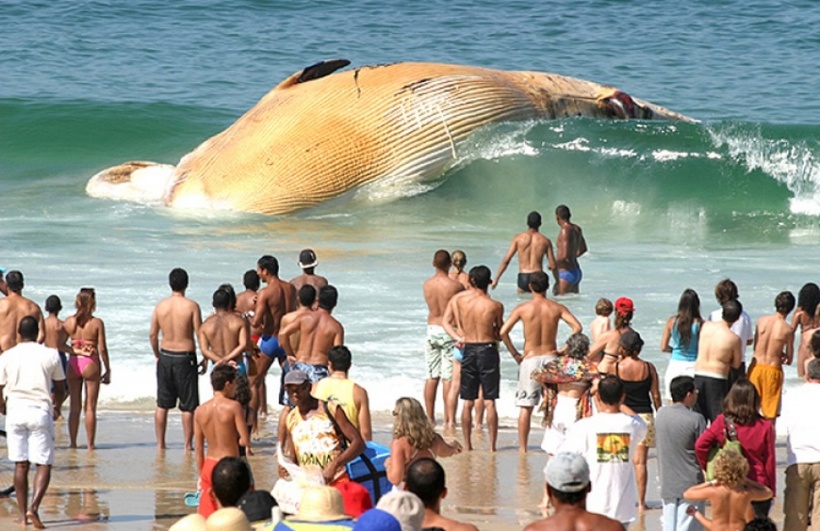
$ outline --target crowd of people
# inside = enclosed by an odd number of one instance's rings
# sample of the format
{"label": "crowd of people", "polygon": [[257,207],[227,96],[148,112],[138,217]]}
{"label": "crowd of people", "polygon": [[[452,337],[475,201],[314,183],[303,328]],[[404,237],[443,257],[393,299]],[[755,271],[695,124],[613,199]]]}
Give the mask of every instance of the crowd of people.
{"label": "crowd of people", "polygon": [[[574,529],[578,525],[621,528],[647,509],[647,450],[656,446],[665,530],[730,529],[765,525],[776,490],[774,424],[779,415],[787,433],[788,461],[784,499],[785,529],[791,531],[819,524],[820,434],[799,412],[820,392],[820,287],[807,283],[796,298],[788,291],[776,295],[773,313],[753,322],[740,303],[737,285],[725,278],[714,289],[720,309],[703,319],[697,292],[687,288],[663,330],[660,350],[672,354],[662,376],[654,364],[640,358],[644,342],[632,325],[635,303],[626,297],[599,300],[586,337],[582,324],[566,306],[548,297],[551,275],[554,295],[578,292],[582,276],[578,260],[588,249],[581,228],[572,222],[569,208],[561,204],[554,213],[560,231],[555,244],[540,232],[541,214],[529,213],[526,230],[515,236],[495,275],[485,264],[466,269],[467,253],[440,249],[433,256],[434,273],[422,286],[428,309],[423,403],[406,396],[395,403],[393,437],[383,471],[394,490],[380,499],[351,479],[348,466],[364,452],[373,436],[368,391],[348,377],[353,355],[344,343],[345,329],[333,315],[339,291],[316,273],[317,255],[308,248],[299,254],[303,274],[287,282],[279,277],[279,260],[267,254],[242,276],[245,290],[237,294],[230,284],[219,285],[212,297],[213,312],[204,319],[198,303],[186,297],[188,272],[176,267],[167,277],[171,294],[157,304],[151,317],[149,341],[156,360],[157,386],[155,432],[158,451],[165,451],[168,410],[180,408],[185,450],[195,452],[198,473],[198,513],[177,525],[206,526],[215,518],[267,522],[288,497],[291,516],[268,527],[299,530],[299,522],[329,521],[341,528],[467,531],[475,527],[441,516],[441,502],[447,491],[438,459],[471,450],[474,425],[486,423],[491,453],[497,450],[501,371],[499,347],[502,343],[519,367],[515,399],[519,452],[527,453],[536,407],[544,416],[541,448],[547,453],[544,505],[553,515],[526,529]],[[54,454],[54,428],[67,395],[70,448],[77,448],[80,415],[84,413],[87,449],[95,449],[97,401],[100,385],[111,381],[104,322],[95,315],[95,289],[82,287],[75,299],[76,313],[61,321],[62,302],[54,295],[46,300],[47,319],[37,304],[23,296],[23,273],[9,270],[0,289],[0,387],[21,522],[43,527],[37,510],[49,483]],[[280,367],[280,413],[277,425],[281,481],[294,480],[260,499],[246,457],[253,454],[252,441],[267,413],[266,376],[275,363]],[[532,294],[508,313],[489,293],[518,254],[517,291]],[[807,381],[781,404],[784,365],[793,363],[797,335],[797,370]],[[446,439],[435,431],[438,387],[442,388],[445,431],[451,434],[460,420],[462,440]],[[209,369],[213,398],[200,405],[198,378]],[[561,321],[571,330],[565,345],[559,347],[557,337]],[[29,465],[36,465],[33,494],[28,502]],[[510,334],[521,325],[524,345],[517,346]],[[325,487],[304,487],[305,477]],[[754,351],[747,365],[744,352],[749,345]]]}

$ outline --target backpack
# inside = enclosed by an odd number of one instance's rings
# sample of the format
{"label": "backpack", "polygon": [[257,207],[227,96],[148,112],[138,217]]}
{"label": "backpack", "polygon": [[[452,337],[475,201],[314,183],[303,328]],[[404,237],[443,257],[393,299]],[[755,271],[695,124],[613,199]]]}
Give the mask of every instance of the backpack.
{"label": "backpack", "polygon": [[707,466],[705,476],[705,480],[710,481],[714,479],[714,463],[717,456],[722,452],[726,450],[731,450],[743,455],[742,451],[742,447],[737,437],[737,431],[735,426],[733,420],[728,417],[724,416],[724,421],[725,425],[724,432],[725,438],[723,446],[714,446],[709,452],[707,460]]}

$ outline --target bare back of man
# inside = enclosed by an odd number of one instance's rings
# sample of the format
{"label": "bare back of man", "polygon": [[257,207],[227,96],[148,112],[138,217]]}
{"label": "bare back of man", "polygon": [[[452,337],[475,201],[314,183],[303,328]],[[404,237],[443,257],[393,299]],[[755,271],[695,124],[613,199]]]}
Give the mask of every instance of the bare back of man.
{"label": "bare back of man", "polygon": [[781,367],[784,362],[788,365],[792,363],[793,354],[794,330],[782,314],[777,313],[762,317],[758,320],[754,345],[754,358],[757,364],[777,367]]}
{"label": "bare back of man", "polygon": [[718,322],[705,322],[702,326],[698,346],[698,353],[695,366],[695,373],[721,375],[727,379],[730,369],[740,367],[741,358],[741,339],[731,331],[724,321]]}
{"label": "bare back of man", "polygon": [[311,285],[316,289],[317,293],[323,287],[328,285],[328,281],[325,277],[311,273],[304,273],[288,281],[289,282],[297,294],[303,285]]}
{"label": "bare back of man", "polygon": [[581,228],[567,220],[559,221],[560,229],[556,244],[556,255],[555,262],[558,278],[553,291],[557,294],[578,293],[581,279],[581,271],[577,258],[587,252],[587,246]]}
{"label": "bare back of man", "polygon": [[494,290],[513,256],[518,253],[519,261],[519,275],[518,292],[526,291],[525,284],[528,279],[523,276],[536,271],[543,271],[544,256],[548,261],[548,268],[557,276],[552,242],[536,229],[529,229],[515,236],[499,268],[492,286]]}
{"label": "bare back of man", "polygon": [[495,342],[500,339],[499,331],[502,323],[503,305],[499,302],[491,299],[486,293],[479,290],[475,292],[474,296],[461,298],[456,302],[461,328],[459,332],[464,343],[484,343]]}
{"label": "bare back of man", "polygon": [[334,346],[342,345],[344,341],[344,327],[327,310],[320,308],[314,311],[306,311],[296,317],[281,334],[283,345],[288,344],[292,334],[299,333],[298,349],[292,354],[296,361],[313,365],[327,365],[327,352]]}
{"label": "bare back of man", "polygon": [[267,285],[258,292],[254,318],[251,322],[252,327],[257,327],[261,328],[262,334],[268,336],[278,336],[282,317],[290,310],[290,302],[293,296],[292,287],[288,283],[276,278],[269,280]]}
{"label": "bare back of man", "polygon": [[38,342],[43,342],[45,335],[45,324],[41,309],[36,303],[18,293],[10,290],[6,298],[0,299],[0,352],[8,350],[21,342],[18,332],[19,323],[24,317],[31,316],[38,320],[39,326],[39,333]]}
{"label": "bare back of man", "polygon": [[[251,321],[255,310],[258,293],[252,290],[245,290],[237,295],[236,306],[236,310],[247,317],[250,323]],[[261,326],[251,326],[250,333],[252,337],[258,337],[262,335],[263,330]]]}
{"label": "bare back of man", "polygon": [[[158,347],[163,350],[178,352],[189,352],[195,350],[195,337],[201,323],[201,311],[198,304],[179,293],[174,293],[169,297],[159,302],[155,308],[152,320],[152,334],[161,332],[162,337]],[[159,355],[158,351],[154,354]]]}
{"label": "bare back of man", "polygon": [[576,506],[563,508],[548,518],[533,523],[526,527],[523,531],[624,531],[624,526],[619,522],[600,514],[587,512],[584,507]]}
{"label": "bare back of man", "polygon": [[199,334],[199,342],[204,356],[216,365],[232,361],[241,364],[243,354],[248,348],[249,343],[247,322],[236,313],[219,309],[215,314],[209,316],[201,326]]}
{"label": "bare back of man", "polygon": [[[207,451],[203,456],[209,459],[219,460],[224,457],[239,457],[239,445],[247,446],[249,439],[241,405],[235,400],[216,394],[212,399],[202,404],[197,410],[195,415],[196,445],[198,454],[200,449],[207,445]],[[204,446],[202,442],[208,442]]]}

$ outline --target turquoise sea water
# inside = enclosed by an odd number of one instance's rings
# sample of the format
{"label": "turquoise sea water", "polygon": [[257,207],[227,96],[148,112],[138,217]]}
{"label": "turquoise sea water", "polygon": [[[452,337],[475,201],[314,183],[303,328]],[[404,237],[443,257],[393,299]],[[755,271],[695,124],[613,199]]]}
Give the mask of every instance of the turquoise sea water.
{"label": "turquoise sea water", "polygon": [[[212,291],[225,280],[240,285],[242,273],[266,252],[279,257],[285,279],[296,276],[298,250],[311,246],[320,257],[319,271],[341,290],[338,318],[345,324],[358,378],[370,389],[377,409],[388,410],[399,395],[422,395],[425,308],[420,289],[436,248],[465,249],[470,266],[485,263],[495,270],[513,234],[522,229],[529,210],[540,209],[547,221],[558,203],[569,204],[589,243],[582,294],[563,300],[587,325],[598,297],[632,296],[637,306],[635,325],[647,341],[645,356],[663,369],[666,358],[658,349],[663,323],[675,310],[679,293],[688,286],[700,292],[705,314],[714,308],[713,286],[727,275],[739,283],[742,302],[754,318],[771,311],[776,292],[819,281],[816,265],[820,240],[820,105],[815,92],[820,73],[820,4],[811,0],[781,5],[769,2],[624,2],[620,1],[492,2],[137,2],[3,3],[0,13],[0,265],[24,271],[27,295],[42,303],[51,292],[60,295],[67,310],[79,286],[96,286],[100,317],[107,323],[114,381],[102,394],[103,403],[150,401],[155,387],[147,332],[152,305],[167,293],[167,271],[181,265],[193,277],[189,294],[207,309]],[[442,177],[440,187],[394,189],[283,218],[211,212],[176,212],[162,207],[92,199],[83,192],[88,178],[99,170],[130,159],[173,163],[201,142],[230,124],[283,78],[311,63],[334,57],[348,58],[355,66],[400,61],[430,61],[560,73],[604,83],[701,120],[700,124],[570,121],[502,124],[473,137],[458,167]],[[500,410],[511,417],[515,363],[502,352],[504,385]],[[514,293],[514,266],[494,293],[509,310],[521,300]],[[558,229],[548,221],[543,231],[553,237]],[[788,386],[797,381],[790,369]]]}

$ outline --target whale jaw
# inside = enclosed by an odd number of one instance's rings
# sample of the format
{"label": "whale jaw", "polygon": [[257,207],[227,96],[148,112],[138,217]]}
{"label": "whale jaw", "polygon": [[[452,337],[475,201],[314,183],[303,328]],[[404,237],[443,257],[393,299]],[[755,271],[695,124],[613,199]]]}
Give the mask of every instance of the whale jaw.
{"label": "whale jaw", "polygon": [[174,187],[177,181],[176,167],[172,165],[138,161],[132,161],[108,168],[94,175],[88,182],[86,186],[86,192],[90,197],[136,202],[150,204],[168,204]]}

